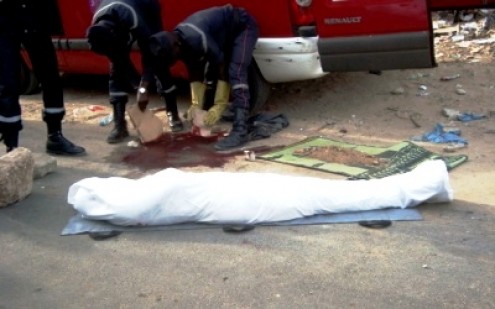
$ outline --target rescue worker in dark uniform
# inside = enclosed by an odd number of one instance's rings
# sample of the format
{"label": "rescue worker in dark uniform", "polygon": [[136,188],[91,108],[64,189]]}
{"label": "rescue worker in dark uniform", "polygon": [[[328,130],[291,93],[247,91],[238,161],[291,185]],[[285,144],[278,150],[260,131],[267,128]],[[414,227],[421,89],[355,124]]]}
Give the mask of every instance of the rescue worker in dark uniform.
{"label": "rescue worker in dark uniform", "polygon": [[80,155],[85,153],[85,149],[72,143],[62,135],[62,120],[65,114],[63,92],[56,55],[51,38],[51,23],[55,20],[59,20],[57,5],[56,1],[25,0],[0,0],[0,132],[8,152],[17,147],[19,140],[19,133],[22,129],[21,108],[19,100],[20,91],[21,45],[25,48],[32,64],[33,72],[41,84],[43,105],[42,118],[47,126],[48,136],[46,144],[46,151],[51,154],[70,155]]}
{"label": "rescue worker in dark uniform", "polygon": [[250,104],[250,95],[248,83],[248,67],[252,59],[252,55],[258,36],[258,27],[256,21],[245,9],[229,5],[214,7],[197,12],[187,18],[171,32],[163,31],[152,36],[150,40],[151,50],[155,58],[157,67],[164,64],[169,67],[177,60],[182,60],[186,65],[191,77],[192,106],[190,110],[202,106],[197,106],[197,98],[201,99],[204,94],[205,87],[200,84],[205,80],[218,80],[213,107],[208,110],[204,120],[205,124],[212,125],[218,121],[227,106],[231,87],[231,91],[233,99],[232,105],[234,114],[233,126],[227,137],[219,141],[214,146],[218,151],[240,146],[248,141],[248,134],[247,121]]}
{"label": "rescue worker in dark uniform", "polygon": [[[128,100],[128,93],[137,91],[137,102],[148,102],[148,89],[151,82],[156,82],[157,90],[165,102],[168,120],[171,131],[179,131],[183,129],[183,125],[178,113],[176,94],[176,89],[175,85],[164,87],[163,81],[169,79],[167,71],[163,72],[153,69],[149,45],[149,38],[153,34],[163,30],[162,25],[159,0],[101,0],[93,16],[92,25],[88,28],[87,35],[89,46],[94,52],[104,55],[110,60],[109,87],[110,102],[113,106],[115,127],[107,138],[108,143],[115,143],[123,141],[129,135],[125,118],[125,107]],[[140,49],[143,72],[140,77],[130,59],[131,48],[135,41]]]}

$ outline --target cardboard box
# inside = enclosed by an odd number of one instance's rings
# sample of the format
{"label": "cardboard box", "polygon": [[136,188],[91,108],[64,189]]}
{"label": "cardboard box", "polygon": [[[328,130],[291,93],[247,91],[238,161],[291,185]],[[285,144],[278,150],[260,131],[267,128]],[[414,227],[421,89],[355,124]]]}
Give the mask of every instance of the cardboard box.
{"label": "cardboard box", "polygon": [[127,112],[131,121],[139,136],[142,143],[148,143],[154,141],[158,139],[162,136],[163,132],[163,125],[161,120],[149,110],[147,108],[144,112],[140,110],[137,104],[130,104],[127,108]]}

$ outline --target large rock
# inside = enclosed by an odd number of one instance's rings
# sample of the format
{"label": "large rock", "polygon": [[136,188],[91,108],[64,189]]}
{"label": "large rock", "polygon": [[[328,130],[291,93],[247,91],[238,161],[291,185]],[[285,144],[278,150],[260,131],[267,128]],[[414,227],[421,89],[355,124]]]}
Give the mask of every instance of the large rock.
{"label": "large rock", "polygon": [[14,203],[23,199],[31,193],[33,184],[34,160],[33,156],[30,150],[26,148],[20,147],[0,157],[0,207],[4,207]]}

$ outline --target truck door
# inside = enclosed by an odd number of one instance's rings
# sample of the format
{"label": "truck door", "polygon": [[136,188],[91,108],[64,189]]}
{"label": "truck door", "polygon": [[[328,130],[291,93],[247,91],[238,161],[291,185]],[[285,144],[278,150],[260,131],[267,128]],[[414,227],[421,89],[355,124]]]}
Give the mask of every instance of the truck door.
{"label": "truck door", "polygon": [[398,69],[415,68],[426,68],[435,66],[433,50],[433,41],[430,15],[427,0],[315,0],[313,6],[318,36],[318,48],[321,58],[322,67],[325,72]]}

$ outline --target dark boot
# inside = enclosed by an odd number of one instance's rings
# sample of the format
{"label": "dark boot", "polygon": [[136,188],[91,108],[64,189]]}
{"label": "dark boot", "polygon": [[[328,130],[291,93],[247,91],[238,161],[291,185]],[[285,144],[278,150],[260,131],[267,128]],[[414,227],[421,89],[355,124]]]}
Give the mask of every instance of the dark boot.
{"label": "dark boot", "polygon": [[214,148],[218,150],[226,150],[232,148],[238,147],[248,142],[248,132],[247,128],[248,112],[246,109],[236,107],[234,110],[234,117],[232,130],[230,132],[227,137],[224,138],[214,145]]}
{"label": "dark boot", "polygon": [[114,117],[114,127],[107,138],[107,142],[111,144],[121,142],[125,140],[129,135],[125,118],[125,108],[126,102],[116,102],[112,103],[113,107]]}
{"label": "dark boot", "polygon": [[9,152],[18,147],[18,140],[19,132],[17,131],[13,131],[15,132],[3,132],[1,136],[0,137],[0,141],[4,140],[3,141],[6,146],[6,152]]}
{"label": "dark boot", "polygon": [[171,131],[174,132],[182,131],[184,129],[183,124],[178,114],[178,113],[167,112],[168,123]]}
{"label": "dark boot", "polygon": [[163,93],[161,95],[166,107],[168,123],[169,126],[171,131],[174,132],[182,131],[184,128],[183,124],[179,116],[178,112],[176,95],[172,93]]}
{"label": "dark boot", "polygon": [[49,134],[46,145],[46,149],[47,153],[59,155],[77,156],[85,154],[85,150],[84,148],[74,144],[63,136],[61,130],[53,133]]}
{"label": "dark boot", "polygon": [[46,123],[48,136],[46,144],[46,152],[52,154],[61,155],[76,156],[85,154],[85,149],[73,143],[67,139],[62,135],[62,120],[66,111],[54,113],[49,113],[44,110],[43,113],[43,121]]}

